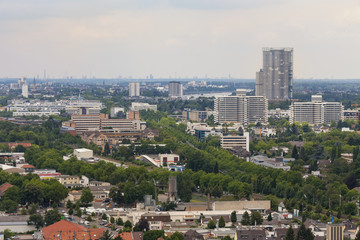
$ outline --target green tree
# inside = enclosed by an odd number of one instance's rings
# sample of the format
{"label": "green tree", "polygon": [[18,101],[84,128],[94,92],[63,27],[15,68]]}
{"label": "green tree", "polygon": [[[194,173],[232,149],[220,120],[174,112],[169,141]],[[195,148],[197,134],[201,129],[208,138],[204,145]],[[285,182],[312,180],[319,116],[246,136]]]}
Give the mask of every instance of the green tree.
{"label": "green tree", "polygon": [[5,193],[3,197],[3,199],[13,200],[14,201],[18,203],[20,203],[21,197],[21,191],[17,186],[13,186],[13,187],[8,188]]}
{"label": "green tree", "polygon": [[102,219],[104,220],[108,220],[108,218],[106,214],[104,212],[102,215]]}
{"label": "green tree", "polygon": [[263,221],[263,218],[261,214],[257,211],[255,211],[251,212],[251,214],[250,221],[251,225],[261,225]]}
{"label": "green tree", "polygon": [[223,217],[221,216],[219,220],[219,227],[221,228],[225,227],[225,221]]}
{"label": "green tree", "polygon": [[311,230],[312,229],[306,229],[305,225],[303,224],[302,223],[298,231],[297,235],[296,240],[313,240],[314,238],[314,236]]}
{"label": "green tree", "polygon": [[231,214],[231,221],[234,225],[237,221],[237,218],[236,211],[233,211]]}
{"label": "green tree", "polygon": [[82,212],[80,208],[78,208],[76,214],[77,217],[81,217],[82,216]]}
{"label": "green tree", "polygon": [[157,240],[159,238],[163,238],[164,236],[164,231],[162,230],[149,230],[151,231],[147,231],[144,233],[143,240]]}
{"label": "green tree", "polygon": [[140,231],[148,231],[149,229],[149,225],[147,220],[145,219],[140,219],[138,223],[137,222],[136,226],[139,230]]}
{"label": "green tree", "polygon": [[130,228],[131,230],[132,226],[132,224],[128,219],[124,224],[125,229],[126,228]]}
{"label": "green tree", "polygon": [[334,161],[336,159],[337,155],[337,150],[335,145],[332,146],[331,155],[331,160]]}
{"label": "green tree", "polygon": [[69,216],[70,215],[73,215],[74,211],[73,212],[73,208],[70,208],[68,211]]}
{"label": "green tree", "polygon": [[243,215],[242,217],[241,224],[244,225],[250,225],[250,216],[248,212],[246,211]]}
{"label": "green tree", "polygon": [[268,195],[263,199],[266,200],[270,200],[271,205],[271,209],[274,211],[277,211],[278,210],[279,202],[277,197],[273,195]]}
{"label": "green tree", "polygon": [[286,232],[285,240],[295,240],[294,231],[291,225]]}
{"label": "green tree", "polygon": [[294,145],[292,152],[292,156],[291,154],[292,158],[295,158],[297,160],[299,158],[298,151],[296,145]]}
{"label": "green tree", "polygon": [[353,161],[354,163],[357,159],[359,154],[359,149],[360,151],[359,146],[357,146],[353,148]]}
{"label": "green tree", "polygon": [[355,240],[360,240],[360,231],[358,231],[356,235]]}
{"label": "green tree", "polygon": [[101,236],[100,240],[111,240],[112,239],[111,234],[109,231],[110,230],[106,230],[102,237]]}
{"label": "green tree", "polygon": [[115,222],[115,220],[113,216],[111,216],[110,219],[110,223],[114,224]]}
{"label": "green tree", "polygon": [[46,226],[48,226],[61,220],[61,215],[58,210],[59,209],[55,209],[47,211],[45,213],[45,220]]}
{"label": "green tree", "polygon": [[13,213],[17,210],[18,206],[18,203],[14,201],[9,199],[6,199],[2,201],[0,205],[0,209],[9,213]]}
{"label": "green tree", "polygon": [[267,218],[267,222],[268,220],[269,222],[272,221],[272,216],[270,212]]}
{"label": "green tree", "polygon": [[4,232],[4,239],[11,239],[12,236],[16,234],[10,231],[12,230],[8,229],[5,229]]}
{"label": "green tree", "polygon": [[110,153],[110,147],[108,142],[106,142],[104,148],[104,155],[109,155]]}
{"label": "green tree", "polygon": [[80,201],[85,204],[87,205],[88,204],[93,201],[94,197],[89,188],[86,188],[82,190],[82,194],[80,198]]}
{"label": "green tree", "polygon": [[122,226],[124,225],[123,221],[121,217],[119,217],[116,222],[117,225]]}
{"label": "green tree", "polygon": [[177,231],[171,235],[170,240],[184,240],[184,235],[181,233]]}
{"label": "green tree", "polygon": [[207,228],[210,229],[215,229],[216,227],[216,223],[212,220],[210,220],[207,225]]}
{"label": "green tree", "polygon": [[222,238],[220,239],[223,240],[232,240],[232,238],[228,235]]}
{"label": "green tree", "polygon": [[219,172],[218,163],[216,160],[213,172],[216,174]]}
{"label": "green tree", "polygon": [[192,189],[193,183],[191,179],[191,176],[188,176],[188,172],[183,172],[183,173],[178,175],[177,177],[177,181],[178,191],[179,196],[183,202],[188,202],[191,200],[192,196]]}
{"label": "green tree", "polygon": [[43,227],[45,222],[44,221],[44,220],[41,214],[33,214],[31,215],[30,216],[28,222],[29,225],[35,225],[35,226],[39,231],[39,228]]}
{"label": "green tree", "polygon": [[66,204],[66,208],[70,209],[71,208],[73,207],[73,204],[69,199]]}
{"label": "green tree", "polygon": [[38,204],[36,204],[32,203],[31,205],[30,203],[29,210],[29,214],[31,215],[36,214],[39,207]]}

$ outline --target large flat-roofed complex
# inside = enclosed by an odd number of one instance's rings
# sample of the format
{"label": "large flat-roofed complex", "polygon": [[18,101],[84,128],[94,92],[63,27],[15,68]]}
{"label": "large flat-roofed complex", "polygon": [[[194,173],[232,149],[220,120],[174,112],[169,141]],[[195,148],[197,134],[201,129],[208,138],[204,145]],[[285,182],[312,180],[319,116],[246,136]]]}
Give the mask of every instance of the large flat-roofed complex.
{"label": "large flat-roofed complex", "polygon": [[229,96],[217,97],[214,103],[215,117],[215,121],[219,123],[232,122],[236,122],[241,123],[245,125],[252,123],[267,123],[268,117],[268,103],[266,98],[262,96],[246,96],[246,91],[238,89],[236,95],[237,96]]}
{"label": "large flat-roofed complex", "polygon": [[[53,115],[51,114],[58,115],[59,111],[65,110],[69,114],[89,115],[96,114],[100,114],[101,109],[103,108],[103,104],[99,101],[95,100],[63,100],[51,102],[51,101],[30,100],[30,101],[19,100],[15,100],[7,107],[9,111],[14,111],[13,116],[22,116],[39,115],[37,116],[46,115]],[[36,114],[33,113],[36,112]]]}
{"label": "large flat-roofed complex", "polygon": [[324,124],[329,124],[333,121],[337,122],[344,119],[344,108],[340,102],[326,102],[322,101],[322,95],[312,95],[312,102],[293,102],[290,108],[290,123],[294,123],[297,122],[301,123],[306,122],[312,125]]}
{"label": "large flat-roofed complex", "polygon": [[96,115],[72,115],[70,121],[62,123],[64,126],[71,127],[75,129],[78,134],[83,132],[90,131],[102,130],[104,131],[108,130],[112,132],[134,131],[138,131],[142,130],[146,127],[140,120],[120,119],[109,119],[108,114],[100,114]]}
{"label": "large flat-roofed complex", "polygon": [[293,48],[263,48],[263,67],[260,71],[256,73],[256,83],[255,96],[264,96],[270,100],[284,100],[292,98],[293,88]]}

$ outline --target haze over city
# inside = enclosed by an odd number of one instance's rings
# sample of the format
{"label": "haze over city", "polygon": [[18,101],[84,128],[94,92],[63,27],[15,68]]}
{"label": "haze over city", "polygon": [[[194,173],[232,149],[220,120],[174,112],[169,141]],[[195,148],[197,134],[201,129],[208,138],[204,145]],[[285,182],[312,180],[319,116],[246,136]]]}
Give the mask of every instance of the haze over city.
{"label": "haze over city", "polygon": [[44,1],[1,0],[0,5],[0,25],[1,77],[42,77],[45,68],[49,78],[93,76],[108,78],[124,77],[143,78],[151,74],[156,78],[179,77],[218,77],[255,78],[255,73],[262,65],[262,47],[294,47],[294,78],[358,78],[357,58],[360,52],[359,42],[360,34],[359,1],[354,0],[338,1],[320,1],[248,0],[244,1],[224,0],[195,1],[155,0],[120,1],[112,0],[98,1],[90,0],[68,1]]}

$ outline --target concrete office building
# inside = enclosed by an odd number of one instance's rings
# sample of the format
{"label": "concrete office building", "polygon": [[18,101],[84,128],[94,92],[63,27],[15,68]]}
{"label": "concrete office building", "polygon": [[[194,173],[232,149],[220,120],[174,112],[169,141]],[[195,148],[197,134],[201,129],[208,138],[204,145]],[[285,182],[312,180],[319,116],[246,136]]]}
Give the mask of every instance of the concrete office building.
{"label": "concrete office building", "polygon": [[262,96],[246,96],[246,90],[238,89],[236,92],[237,96],[225,96],[216,98],[214,103],[215,117],[215,122],[220,123],[226,123],[237,122],[246,125],[252,123],[258,123],[258,122],[266,124],[268,117],[268,102],[266,98]]}
{"label": "concrete office building", "polygon": [[129,96],[132,97],[136,97],[140,96],[140,83],[138,82],[133,82],[129,83]]}
{"label": "concrete office building", "polygon": [[181,83],[176,81],[171,81],[169,84],[169,97],[182,97],[183,95],[183,90],[182,86],[183,87]]}
{"label": "concrete office building", "polygon": [[195,122],[206,121],[208,118],[208,111],[193,110],[189,109],[184,109],[183,114],[182,112],[183,119],[191,121],[197,121]]}
{"label": "concrete office building", "polygon": [[293,48],[263,48],[263,67],[260,71],[256,73],[256,83],[255,96],[264,96],[270,100],[284,100],[292,98],[293,90]]}
{"label": "concrete office building", "polygon": [[290,124],[297,122],[301,124],[304,122],[307,122],[312,125],[325,124],[323,123],[329,124],[333,121],[337,122],[344,119],[344,108],[340,102],[322,102],[322,95],[313,95],[311,102],[293,102],[290,108]]}
{"label": "concrete office building", "polygon": [[344,238],[344,232],[345,226],[340,224],[327,224],[326,227],[326,239],[329,240],[343,240]]}

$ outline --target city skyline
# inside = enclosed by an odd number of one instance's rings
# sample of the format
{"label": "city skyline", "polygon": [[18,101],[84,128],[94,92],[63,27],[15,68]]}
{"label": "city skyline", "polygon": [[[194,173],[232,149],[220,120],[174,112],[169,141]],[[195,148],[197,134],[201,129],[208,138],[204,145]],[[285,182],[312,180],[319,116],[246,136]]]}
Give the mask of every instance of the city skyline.
{"label": "city skyline", "polygon": [[151,74],[156,78],[191,78],[195,76],[212,78],[223,77],[230,75],[235,78],[254,78],[254,73],[262,63],[262,47],[290,47],[295,49],[294,60],[294,78],[335,78],[339,79],[358,78],[358,74],[356,57],[360,51],[358,44],[360,37],[359,31],[360,19],[357,14],[360,6],[358,1],[317,1],[316,3],[308,1],[234,1],[228,0],[192,1],[158,0],[118,1],[112,0],[100,1],[38,1],[4,0],[0,5],[0,28],[1,32],[0,49],[3,54],[0,62],[3,67],[0,76],[14,78],[22,76],[33,77],[42,76],[46,68],[48,78],[60,78],[71,76],[78,78],[82,76],[112,78],[122,77],[145,78]]}

